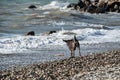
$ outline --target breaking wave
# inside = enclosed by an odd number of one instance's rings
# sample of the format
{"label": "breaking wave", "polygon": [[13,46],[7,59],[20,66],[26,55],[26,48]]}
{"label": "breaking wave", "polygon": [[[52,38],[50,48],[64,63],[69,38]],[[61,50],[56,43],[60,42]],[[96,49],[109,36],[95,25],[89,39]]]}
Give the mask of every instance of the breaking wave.
{"label": "breaking wave", "polygon": [[[79,40],[80,44],[88,44],[99,43],[112,42],[116,42],[120,41],[120,30],[116,29],[106,29],[102,28],[98,29],[94,28],[83,28],[85,29],[77,29],[71,30],[67,30],[61,29],[63,30],[57,31],[57,32],[50,35],[46,35],[38,34],[35,36],[21,36],[23,35],[16,36],[5,38],[0,39],[0,53],[12,53],[16,52],[18,53],[25,52],[31,49],[35,48],[39,48],[39,49],[43,47],[51,45],[56,46],[56,45],[58,46],[62,46],[66,44],[61,40],[64,39],[69,39],[73,38],[73,37],[75,34],[78,40]],[[95,27],[96,25],[96,27],[100,26],[101,27],[100,25],[89,24],[89,27],[91,26]]]}

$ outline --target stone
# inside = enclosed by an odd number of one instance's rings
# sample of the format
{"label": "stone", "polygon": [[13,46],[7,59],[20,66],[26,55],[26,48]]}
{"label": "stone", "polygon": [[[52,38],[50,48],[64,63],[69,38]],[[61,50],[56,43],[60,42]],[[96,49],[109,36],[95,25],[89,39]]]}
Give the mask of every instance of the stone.
{"label": "stone", "polygon": [[35,36],[35,32],[33,31],[31,31],[25,34],[27,36]]}
{"label": "stone", "polygon": [[32,9],[38,8],[34,5],[31,5],[27,8]]}

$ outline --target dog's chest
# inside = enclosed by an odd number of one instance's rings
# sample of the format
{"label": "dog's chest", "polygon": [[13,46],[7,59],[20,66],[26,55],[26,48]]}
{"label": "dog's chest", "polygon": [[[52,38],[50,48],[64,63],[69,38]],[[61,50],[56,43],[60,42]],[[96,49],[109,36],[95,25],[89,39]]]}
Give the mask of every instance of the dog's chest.
{"label": "dog's chest", "polygon": [[67,46],[71,49],[75,48],[76,44],[74,41],[71,41],[67,43]]}

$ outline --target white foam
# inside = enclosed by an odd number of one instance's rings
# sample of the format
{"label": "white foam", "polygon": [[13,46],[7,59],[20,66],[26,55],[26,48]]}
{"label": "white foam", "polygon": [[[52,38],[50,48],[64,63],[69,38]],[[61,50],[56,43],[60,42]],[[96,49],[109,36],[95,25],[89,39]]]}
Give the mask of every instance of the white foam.
{"label": "white foam", "polygon": [[66,9],[66,7],[69,3],[68,2],[64,3],[59,1],[60,2],[56,1],[52,1],[52,2],[43,6],[40,6],[39,9],[46,10],[54,9],[58,9],[63,10],[61,9]]}
{"label": "white foam", "polygon": [[63,21],[58,21],[60,22],[54,21],[50,21],[48,22],[54,25],[60,26],[65,25],[75,26],[79,26],[89,28],[95,28],[98,29],[96,28],[101,29],[105,26],[104,25],[98,24],[91,24],[83,22],[69,22],[65,21],[67,22]]}
{"label": "white foam", "polygon": [[[0,53],[4,53],[2,54],[8,53],[6,54],[11,53],[19,53],[24,52],[24,53],[30,50],[31,49],[35,49],[39,48],[37,49],[44,48],[46,46],[52,45],[53,46],[64,46],[65,44],[65,42],[63,42],[63,39],[70,39],[72,38],[74,34],[76,34],[78,41],[79,39],[80,44],[86,44],[99,43],[112,42],[116,42],[120,41],[120,30],[118,29],[109,29],[111,30],[103,29],[99,29],[90,28],[86,28],[82,29],[68,30],[64,30],[64,29],[53,34],[44,36],[43,35],[33,36],[20,36],[22,35],[10,37],[6,38],[7,37],[0,39]],[[90,24],[94,26],[100,26],[95,24],[96,25]]]}

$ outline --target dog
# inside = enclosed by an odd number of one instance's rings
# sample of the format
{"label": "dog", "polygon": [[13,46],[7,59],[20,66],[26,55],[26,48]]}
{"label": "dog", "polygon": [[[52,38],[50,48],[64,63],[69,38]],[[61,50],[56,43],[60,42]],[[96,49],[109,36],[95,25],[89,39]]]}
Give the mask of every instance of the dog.
{"label": "dog", "polygon": [[79,52],[79,56],[81,56],[80,49],[80,45],[77,39],[76,40],[76,36],[74,36],[74,39],[68,40],[64,40],[62,41],[66,42],[71,54],[71,57],[75,57],[75,52],[76,48],[77,48]]}

